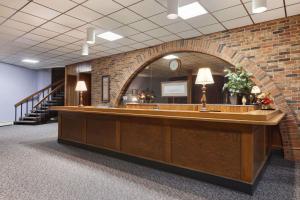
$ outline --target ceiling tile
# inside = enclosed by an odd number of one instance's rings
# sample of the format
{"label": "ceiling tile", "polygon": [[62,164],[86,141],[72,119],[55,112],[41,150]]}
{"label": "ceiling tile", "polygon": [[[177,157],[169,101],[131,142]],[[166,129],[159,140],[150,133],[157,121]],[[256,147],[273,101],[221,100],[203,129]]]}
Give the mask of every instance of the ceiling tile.
{"label": "ceiling tile", "polygon": [[167,15],[167,13],[165,12],[151,17],[148,19],[155,23],[161,26],[163,26],[175,23],[181,21],[181,19],[179,18],[172,20],[171,20],[166,17]]}
{"label": "ceiling tile", "polygon": [[128,6],[136,3],[142,0],[114,0],[117,2],[121,4],[122,4],[122,5],[127,7]]}
{"label": "ceiling tile", "polygon": [[117,49],[123,52],[128,52],[134,50],[134,48],[127,46],[124,46],[120,47]]}
{"label": "ceiling tile", "polygon": [[47,0],[34,0],[34,2],[35,2],[42,5],[55,10],[62,12],[64,12],[76,6],[77,4],[69,0],[49,0],[51,1]]}
{"label": "ceiling tile", "polygon": [[7,18],[1,17],[0,18],[0,24],[4,22]]}
{"label": "ceiling tile", "polygon": [[132,10],[137,13],[145,17],[149,17],[160,13],[166,11],[166,9],[159,4],[154,0],[145,0],[143,1],[142,1],[129,7],[130,10]]}
{"label": "ceiling tile", "polygon": [[21,22],[23,22],[34,26],[38,26],[46,22],[46,20],[34,16],[26,13],[20,12],[19,12],[15,14],[11,19]]}
{"label": "ceiling tile", "polygon": [[31,31],[31,33],[36,34],[42,36],[48,37],[49,38],[57,36],[59,33],[51,31],[41,28],[36,28],[38,29],[33,29],[35,30]]}
{"label": "ceiling tile", "polygon": [[143,20],[129,24],[129,26],[143,32],[149,30],[154,29],[159,27],[150,21],[146,19],[145,19]]}
{"label": "ceiling tile", "polygon": [[114,19],[119,22],[124,24],[128,24],[139,20],[143,18],[142,17],[127,9],[123,9],[110,15],[108,16],[113,19]]}
{"label": "ceiling tile", "polygon": [[31,2],[20,11],[22,11],[27,13],[30,14],[40,17],[44,19],[48,19],[48,20],[53,18],[59,15],[60,13],[51,9],[45,7],[32,2]]}
{"label": "ceiling tile", "polygon": [[149,30],[151,31],[146,31],[145,33],[153,37],[157,38],[168,35],[169,35],[173,34],[163,28],[156,28],[158,29]]}
{"label": "ceiling tile", "polygon": [[113,55],[114,54],[118,54],[122,52],[116,49],[108,49],[110,50],[106,50],[105,52]]}
{"label": "ceiling tile", "polygon": [[46,43],[59,46],[63,46],[69,43],[69,42],[59,40],[53,39],[49,39],[51,40],[46,41]]}
{"label": "ceiling tile", "polygon": [[257,14],[252,15],[252,19],[253,19],[255,23],[258,23],[271,20],[279,18],[285,17],[285,13],[283,8],[280,8],[272,10]]}
{"label": "ceiling tile", "polygon": [[10,16],[15,12],[16,12],[16,10],[2,6],[0,4],[0,15],[1,17],[5,17],[6,18]]}
{"label": "ceiling tile", "polygon": [[33,46],[39,43],[40,42],[28,39],[21,37],[22,38],[18,38],[18,39],[14,41],[22,43],[29,44],[32,46]]}
{"label": "ceiling tile", "polygon": [[209,0],[199,0],[200,4],[205,7],[208,11],[212,12],[214,11],[223,9],[234,6],[241,4],[240,0]]}
{"label": "ceiling tile", "polygon": [[100,12],[102,14],[107,15],[118,10],[122,9],[123,7],[117,3],[116,3],[111,0],[107,0],[99,2],[99,0],[90,0],[83,4],[83,5],[93,10]]}
{"label": "ceiling tile", "polygon": [[82,6],[79,6],[67,12],[66,14],[76,18],[79,19],[83,20],[87,22],[89,22],[93,21],[102,17],[102,15],[97,12],[94,11]]}
{"label": "ceiling tile", "polygon": [[156,45],[163,43],[163,42],[157,39],[150,39],[152,40],[144,41],[143,43],[149,46],[153,46]]}
{"label": "ceiling tile", "polygon": [[122,39],[118,40],[118,43],[120,43],[124,45],[130,45],[135,43],[137,42],[133,40],[128,38],[120,38]]}
{"label": "ceiling tile", "polygon": [[80,50],[82,47],[78,45],[72,44],[68,44],[70,45],[67,45],[64,47],[75,50]]}
{"label": "ceiling tile", "polygon": [[219,22],[210,14],[205,14],[200,16],[199,16],[186,20],[186,22],[194,27],[201,27],[217,23]]}
{"label": "ceiling tile", "polygon": [[70,30],[71,29],[67,27],[53,22],[48,22],[40,27],[42,27],[42,28],[52,31],[60,33],[63,33]]}
{"label": "ceiling tile", "polygon": [[78,30],[71,30],[71,31],[64,33],[67,35],[77,38],[82,39],[86,37],[86,33],[82,32]]}
{"label": "ceiling tile", "polygon": [[213,24],[215,25],[211,25],[204,27],[198,28],[198,29],[201,33],[206,34],[217,32],[225,30],[223,26],[220,24]]}
{"label": "ceiling tile", "polygon": [[53,20],[52,21],[65,26],[73,28],[81,26],[81,25],[85,24],[85,22],[81,20],[71,17],[67,15],[62,15],[58,17]]}
{"label": "ceiling tile", "polygon": [[103,29],[110,30],[117,28],[123,25],[118,22],[114,20],[107,17],[103,17],[105,18],[102,18],[91,23],[96,25]]}
{"label": "ceiling tile", "polygon": [[300,3],[300,0],[285,0],[287,6],[288,5]]}
{"label": "ceiling tile", "polygon": [[35,27],[30,25],[19,22],[12,20],[8,19],[10,20],[8,20],[1,25],[5,26],[19,30],[23,31],[27,31],[26,32],[31,30],[35,28]]}
{"label": "ceiling tile", "polygon": [[200,32],[194,29],[192,30],[191,30],[183,32],[177,33],[177,35],[183,38],[188,38],[197,37],[203,34],[200,33]]}
{"label": "ceiling tile", "polygon": [[127,26],[124,26],[117,29],[114,29],[113,32],[123,36],[125,37],[139,33],[139,32],[134,29],[131,28]]}
{"label": "ceiling tile", "polygon": [[239,18],[231,20],[224,22],[223,21],[223,25],[228,29],[231,29],[244,26],[253,24],[250,18],[251,17],[246,16],[246,17]]}
{"label": "ceiling tile", "polygon": [[106,42],[108,43],[104,43],[103,46],[105,46],[109,48],[117,48],[124,45],[121,44],[116,42]]}
{"label": "ceiling tile", "polygon": [[72,0],[72,1],[77,3],[80,4],[88,0]]}
{"label": "ceiling tile", "polygon": [[179,22],[174,24],[173,24],[163,27],[166,29],[171,32],[176,33],[185,31],[193,29],[192,28],[192,27],[184,22]]}
{"label": "ceiling tile", "polygon": [[288,6],[286,7],[287,11],[287,15],[289,16],[296,15],[300,14],[300,4],[296,4],[294,5]]}
{"label": "ceiling tile", "polygon": [[79,40],[78,38],[75,38],[71,36],[65,34],[61,34],[63,35],[60,35],[54,38],[54,39],[62,41],[69,41],[67,42],[71,43],[75,42]]}
{"label": "ceiling tile", "polygon": [[152,37],[147,35],[143,33],[141,33],[131,36],[129,36],[129,38],[134,40],[140,42],[152,39]]}
{"label": "ceiling tile", "polygon": [[14,36],[20,36],[26,33],[23,31],[8,27],[1,25],[0,28],[0,33],[8,34]]}
{"label": "ceiling tile", "polygon": [[236,6],[232,7],[222,10],[214,12],[213,15],[219,19],[217,20],[224,21],[225,21],[241,17],[246,16],[247,16],[247,13],[245,9],[242,5],[238,5],[240,6]]}
{"label": "ceiling tile", "polygon": [[[268,10],[271,10],[282,7],[284,6],[283,1],[284,0],[267,0],[267,4]],[[246,4],[245,2],[245,5],[247,9],[250,14],[255,14],[252,11],[252,4],[251,2],[247,2]]]}
{"label": "ceiling tile", "polygon": [[148,46],[142,43],[137,43],[129,46],[135,49],[139,49],[147,47]]}
{"label": "ceiling tile", "polygon": [[23,36],[25,38],[36,41],[41,42],[45,41],[46,40],[50,38],[48,38],[43,36],[37,35],[31,33],[27,33],[27,34]]}
{"label": "ceiling tile", "polygon": [[100,45],[96,45],[92,47],[91,48],[97,51],[104,51],[109,49],[111,48],[106,46]]}
{"label": "ceiling tile", "polygon": [[41,43],[37,45],[37,47],[44,48],[49,50],[58,48],[58,46],[56,45],[45,43]]}
{"label": "ceiling tile", "polygon": [[18,10],[19,9],[25,5],[30,1],[27,0],[1,0],[0,3],[0,4],[10,8]]}

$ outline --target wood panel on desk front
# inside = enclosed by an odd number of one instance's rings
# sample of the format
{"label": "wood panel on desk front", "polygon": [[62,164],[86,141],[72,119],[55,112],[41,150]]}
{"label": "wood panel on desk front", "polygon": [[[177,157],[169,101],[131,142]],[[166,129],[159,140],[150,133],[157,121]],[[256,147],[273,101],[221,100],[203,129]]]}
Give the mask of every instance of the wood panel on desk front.
{"label": "wood panel on desk front", "polygon": [[175,119],[167,119],[127,116],[113,115],[94,113],[60,112],[59,124],[60,130],[59,139],[71,141],[86,145],[104,149],[107,149],[129,155],[164,163],[171,165],[217,176],[245,182],[252,183],[263,165],[268,155],[267,151],[266,132],[265,126],[259,126],[244,124],[232,124],[217,122],[211,122]]}

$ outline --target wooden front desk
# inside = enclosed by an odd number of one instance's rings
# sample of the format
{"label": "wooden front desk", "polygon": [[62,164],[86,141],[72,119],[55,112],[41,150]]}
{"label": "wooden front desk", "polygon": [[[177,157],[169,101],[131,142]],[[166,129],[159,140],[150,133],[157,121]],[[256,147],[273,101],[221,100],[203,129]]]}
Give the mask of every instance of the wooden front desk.
{"label": "wooden front desk", "polygon": [[210,112],[159,110],[85,107],[52,107],[53,110],[59,111],[59,126],[58,141],[68,143],[79,144],[83,147],[89,147],[115,152],[119,155],[125,155],[126,158],[143,161],[147,160],[151,163],[159,163],[163,166],[177,172],[245,192],[252,193],[261,172],[268,158],[271,148],[270,132],[268,127],[278,124],[284,115],[279,111],[264,111],[258,110],[241,113],[225,112]]}

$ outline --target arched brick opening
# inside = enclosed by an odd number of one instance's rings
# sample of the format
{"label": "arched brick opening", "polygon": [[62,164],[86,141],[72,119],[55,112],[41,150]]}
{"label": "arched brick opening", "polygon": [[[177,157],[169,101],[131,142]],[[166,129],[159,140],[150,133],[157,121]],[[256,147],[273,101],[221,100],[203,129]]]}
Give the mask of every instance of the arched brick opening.
{"label": "arched brick opening", "polygon": [[132,64],[127,73],[122,75],[122,79],[118,84],[118,88],[112,96],[112,103],[117,106],[124,91],[135,76],[139,72],[150,63],[159,58],[167,54],[176,52],[191,51],[208,54],[219,58],[235,66],[240,65],[247,71],[253,74],[255,83],[265,91],[270,91],[275,100],[276,107],[287,114],[280,124],[280,129],[284,152],[285,159],[295,160],[295,151],[299,150],[298,141],[300,139],[300,135],[298,132],[297,120],[291,109],[289,107],[282,93],[268,75],[252,61],[251,61],[239,51],[233,50],[221,44],[215,43],[210,41],[206,41],[202,39],[190,39],[188,40],[182,40],[170,42],[165,44],[142,50],[137,51],[136,57],[132,59]]}

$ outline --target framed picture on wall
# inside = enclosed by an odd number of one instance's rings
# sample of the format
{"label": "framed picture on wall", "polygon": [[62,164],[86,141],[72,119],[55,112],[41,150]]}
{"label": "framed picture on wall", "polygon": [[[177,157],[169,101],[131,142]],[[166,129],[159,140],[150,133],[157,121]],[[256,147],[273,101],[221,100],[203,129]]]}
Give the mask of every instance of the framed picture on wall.
{"label": "framed picture on wall", "polygon": [[108,103],[110,100],[110,76],[102,76],[102,102],[104,103]]}
{"label": "framed picture on wall", "polygon": [[187,95],[187,81],[172,81],[170,82],[161,82],[161,93],[162,97],[186,97]]}

